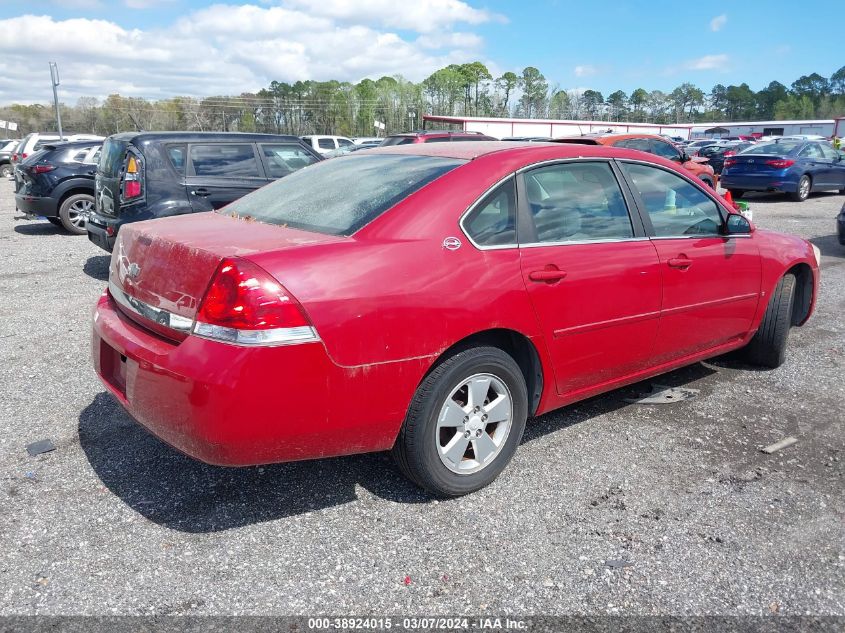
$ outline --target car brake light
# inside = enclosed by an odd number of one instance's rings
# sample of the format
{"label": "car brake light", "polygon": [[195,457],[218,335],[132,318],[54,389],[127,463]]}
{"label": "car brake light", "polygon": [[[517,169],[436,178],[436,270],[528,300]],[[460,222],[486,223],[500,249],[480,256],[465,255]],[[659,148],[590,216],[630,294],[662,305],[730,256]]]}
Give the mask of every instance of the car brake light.
{"label": "car brake light", "polygon": [[726,157],[729,156],[733,156],[737,153],[734,151],[727,151],[722,155]]}
{"label": "car brake light", "polygon": [[736,164],[736,160],[731,158],[729,158],[724,161],[724,166],[725,168],[730,167]]}
{"label": "car brake light", "polygon": [[243,259],[226,258],[218,266],[211,283],[200,304],[193,330],[196,335],[211,339],[243,345],[274,345],[318,341],[319,337],[298,301],[268,273],[256,265]]}
{"label": "car brake light", "polygon": [[22,153],[21,156],[21,160],[27,159],[28,155],[27,153]]}
{"label": "car brake light", "polygon": [[50,164],[38,164],[33,167],[33,173],[38,174],[44,173],[55,170],[57,166]]}
{"label": "car brake light", "polygon": [[142,188],[140,162],[137,158],[131,155],[128,157],[123,189],[123,200],[129,200],[142,196]]}
{"label": "car brake light", "polygon": [[785,159],[772,159],[765,161],[765,164],[773,167],[780,168],[786,168],[790,167],[795,164],[795,160]]}
{"label": "car brake light", "polygon": [[17,161],[18,159],[18,153],[16,152],[12,154],[12,161]]}

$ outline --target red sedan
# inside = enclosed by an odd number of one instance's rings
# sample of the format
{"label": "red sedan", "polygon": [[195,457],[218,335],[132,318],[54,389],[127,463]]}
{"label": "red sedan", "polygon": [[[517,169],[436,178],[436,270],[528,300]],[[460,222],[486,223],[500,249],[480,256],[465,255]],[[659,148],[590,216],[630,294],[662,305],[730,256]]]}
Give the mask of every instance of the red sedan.
{"label": "red sedan", "polygon": [[461,495],[484,487],[504,469],[518,447],[528,417],[741,347],[750,362],[774,368],[783,362],[789,327],[804,324],[813,310],[818,284],[818,252],[803,239],[755,228],[700,181],[668,160],[630,150],[582,145],[457,142],[376,149],[313,165],[252,193],[217,212],[135,223],[121,228],[112,260],[108,287],[94,313],[93,362],[103,382],[136,420],[169,444],[197,459],[220,465],[249,465],[392,449],[401,470],[419,485],[439,495]]}

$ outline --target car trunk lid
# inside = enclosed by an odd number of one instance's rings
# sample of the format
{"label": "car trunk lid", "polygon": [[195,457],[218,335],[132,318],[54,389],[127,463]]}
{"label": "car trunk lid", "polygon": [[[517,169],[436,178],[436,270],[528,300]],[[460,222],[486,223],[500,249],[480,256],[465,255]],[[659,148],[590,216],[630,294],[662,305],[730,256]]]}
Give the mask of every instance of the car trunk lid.
{"label": "car trunk lid", "polygon": [[171,338],[183,338],[195,318],[201,301],[221,261],[228,257],[246,258],[263,252],[294,248],[347,239],[342,237],[314,233],[211,213],[202,213],[127,224],[119,232],[111,262],[108,289],[125,314],[137,322]]}

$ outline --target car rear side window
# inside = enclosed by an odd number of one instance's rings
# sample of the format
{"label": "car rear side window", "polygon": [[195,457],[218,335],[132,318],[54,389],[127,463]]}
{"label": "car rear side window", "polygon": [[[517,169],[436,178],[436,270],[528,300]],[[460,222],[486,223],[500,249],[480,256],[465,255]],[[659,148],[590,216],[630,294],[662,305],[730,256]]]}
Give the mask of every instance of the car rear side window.
{"label": "car rear side window", "polygon": [[292,144],[262,144],[261,150],[265,157],[269,177],[274,178],[280,178],[311,164],[318,161],[313,155],[298,145]]}
{"label": "car rear side window", "polygon": [[538,242],[551,243],[610,240],[633,238],[633,230],[628,210],[622,192],[610,166],[604,162],[579,162],[552,165],[532,170],[525,175],[526,195]]}
{"label": "car rear side window", "polygon": [[255,178],[260,177],[260,173],[252,144],[206,144],[204,145],[191,145],[190,153],[193,171],[196,176],[205,176]]}
{"label": "car rear side window", "polygon": [[670,160],[678,160],[680,156],[679,152],[675,147],[668,143],[654,139],[651,140],[652,148],[652,153]]}
{"label": "car rear side window", "polygon": [[381,144],[381,146],[388,146],[410,144],[414,143],[415,137],[405,136],[396,136],[394,137],[387,137]]}
{"label": "car rear side window", "polygon": [[466,162],[462,160],[437,157],[387,154],[371,155],[361,152],[348,156],[319,162],[308,168],[297,171],[233,202],[220,212],[227,215],[248,218],[267,223],[334,235],[350,235],[413,193],[444,174]]}
{"label": "car rear side window", "polygon": [[624,139],[614,144],[613,146],[647,152],[651,153],[650,145],[648,139],[635,138],[633,139]]}
{"label": "car rear side window", "polygon": [[512,176],[505,182],[501,184],[479,201],[463,221],[463,226],[467,233],[478,246],[515,245],[517,241],[516,236],[516,204],[515,181]]}
{"label": "car rear side window", "polygon": [[678,175],[663,169],[642,164],[626,163],[625,168],[645,207],[656,237],[679,237],[709,235],[719,235],[723,219],[716,202],[700,189]]}
{"label": "car rear side window", "polygon": [[168,144],[166,147],[166,154],[170,163],[179,174],[184,175],[186,167],[187,148],[187,144]]}
{"label": "car rear side window", "polygon": [[426,143],[450,142],[451,138],[448,136],[443,136],[439,137],[434,137],[426,138],[423,142]]}
{"label": "car rear side window", "polygon": [[334,149],[336,148],[334,140],[330,138],[318,138],[318,144],[319,148],[324,149]]}

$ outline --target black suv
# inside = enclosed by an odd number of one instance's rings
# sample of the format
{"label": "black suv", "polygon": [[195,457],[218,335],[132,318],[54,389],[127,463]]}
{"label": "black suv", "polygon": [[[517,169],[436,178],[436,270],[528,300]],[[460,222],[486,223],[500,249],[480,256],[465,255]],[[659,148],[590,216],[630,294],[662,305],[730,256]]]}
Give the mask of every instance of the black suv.
{"label": "black suv", "polygon": [[105,250],[112,251],[119,227],[126,223],[181,214],[211,211],[221,207],[266,184],[323,158],[294,136],[233,133],[161,132],[157,133],[124,133],[111,136],[104,142],[96,176],[96,210],[87,225],[89,239]]}
{"label": "black suv", "polygon": [[15,199],[17,208],[31,219],[42,216],[71,233],[81,235],[86,233],[85,224],[94,207],[95,177],[96,166],[102,141],[57,142],[46,144],[18,165],[17,171]]}

